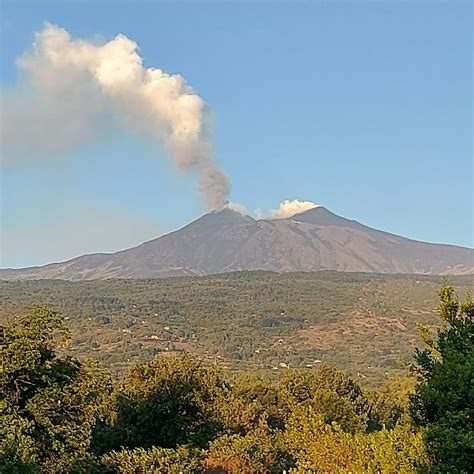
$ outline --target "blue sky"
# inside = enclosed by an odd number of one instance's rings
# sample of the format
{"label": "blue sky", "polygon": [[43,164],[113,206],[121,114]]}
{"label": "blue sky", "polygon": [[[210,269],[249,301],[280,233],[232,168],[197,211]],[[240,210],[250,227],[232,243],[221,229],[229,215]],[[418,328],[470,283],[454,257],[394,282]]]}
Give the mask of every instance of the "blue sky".
{"label": "blue sky", "polygon": [[[276,208],[282,200],[296,198],[315,201],[344,216],[384,230],[420,240],[473,246],[472,90],[472,2],[169,2],[1,1],[2,42],[1,69],[2,88],[14,88],[20,79],[14,60],[31,48],[34,33],[47,21],[66,28],[74,38],[109,40],[121,32],[138,43],[146,66],[181,74],[213,109],[215,157],[232,182],[231,200],[245,204],[248,210]],[[1,266],[22,266],[47,263],[93,252],[119,250],[184,225],[207,210],[198,194],[195,176],[177,172],[159,148],[113,127],[98,140],[52,160],[31,156],[14,166],[2,167],[1,220],[2,231]]]}

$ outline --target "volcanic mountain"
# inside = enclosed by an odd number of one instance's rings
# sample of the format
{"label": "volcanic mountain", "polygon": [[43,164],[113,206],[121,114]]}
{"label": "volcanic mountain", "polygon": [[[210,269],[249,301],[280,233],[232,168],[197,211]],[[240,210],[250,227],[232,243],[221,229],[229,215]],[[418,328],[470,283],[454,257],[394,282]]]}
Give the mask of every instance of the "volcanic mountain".
{"label": "volcanic mountain", "polygon": [[101,253],[81,256],[65,262],[30,268],[0,270],[0,279],[55,279],[78,280],[114,278],[150,278],[193,275],[201,275],[244,270],[264,270],[280,272],[328,270],[360,272],[437,274],[459,274],[474,273],[474,250],[457,246],[419,242],[370,228],[356,221],[343,218],[322,207],[317,207],[285,219],[255,219],[228,209],[204,215],[185,227],[127,250],[109,254]]}

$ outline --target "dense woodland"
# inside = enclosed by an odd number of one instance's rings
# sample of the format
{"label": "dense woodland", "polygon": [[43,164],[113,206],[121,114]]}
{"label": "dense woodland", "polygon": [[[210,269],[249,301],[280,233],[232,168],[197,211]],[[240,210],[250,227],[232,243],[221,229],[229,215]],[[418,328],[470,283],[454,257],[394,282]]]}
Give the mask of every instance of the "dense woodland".
{"label": "dense woodland", "polygon": [[[71,333],[71,338],[61,352],[82,359],[92,357],[111,370],[114,377],[122,376],[130,362],[150,360],[157,356],[175,356],[189,351],[211,363],[216,363],[225,371],[280,373],[288,368],[313,368],[322,363],[338,367],[364,387],[375,387],[395,376],[405,375],[415,347],[421,343],[416,323],[437,324],[437,292],[442,283],[442,277],[413,275],[389,275],[333,272],[326,272],[277,274],[269,272],[243,272],[195,278],[89,281],[82,282],[48,281],[0,282],[0,324],[18,312],[27,312],[32,305],[41,304],[65,315],[65,324]],[[450,281],[462,295],[473,286],[473,276],[450,277]]]}
{"label": "dense woodland", "polygon": [[72,337],[61,314],[43,306],[11,317],[0,329],[0,473],[102,473],[195,472],[224,473],[261,472],[376,472],[391,473],[424,472],[471,472],[474,460],[474,305],[469,297],[461,303],[451,287],[445,285],[439,292],[439,325],[437,331],[423,324],[420,329],[424,343],[413,357],[412,377],[392,381],[376,390],[361,387],[355,380],[327,365],[279,371],[275,379],[260,373],[229,372],[196,356],[156,357],[148,361],[130,363],[122,376],[115,380],[109,370],[93,359],[82,361],[64,351]]}

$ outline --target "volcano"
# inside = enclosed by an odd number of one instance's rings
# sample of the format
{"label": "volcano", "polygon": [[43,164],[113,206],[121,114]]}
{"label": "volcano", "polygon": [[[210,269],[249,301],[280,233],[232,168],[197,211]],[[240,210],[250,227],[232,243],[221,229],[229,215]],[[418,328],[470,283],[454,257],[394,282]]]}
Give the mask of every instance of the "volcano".
{"label": "volcano", "polygon": [[16,280],[37,279],[87,280],[113,278],[159,278],[191,275],[196,276],[235,271],[260,270],[279,272],[305,272],[323,270],[354,272],[432,274],[474,274],[474,250],[458,246],[420,242],[371,228],[360,223],[337,215],[320,206],[285,219],[256,219],[228,209],[206,214],[182,228],[132,248],[111,254],[100,253],[81,256],[64,262],[29,268],[0,270],[0,279]]}

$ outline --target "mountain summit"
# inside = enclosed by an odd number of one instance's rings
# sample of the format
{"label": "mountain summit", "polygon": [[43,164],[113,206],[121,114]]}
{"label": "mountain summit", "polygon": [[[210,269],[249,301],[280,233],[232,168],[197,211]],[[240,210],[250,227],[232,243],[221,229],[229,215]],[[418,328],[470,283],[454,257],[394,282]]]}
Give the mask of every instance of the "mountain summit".
{"label": "mountain summit", "polygon": [[457,274],[474,273],[474,250],[457,246],[419,242],[368,227],[356,221],[339,216],[320,206],[285,219],[256,219],[229,209],[208,213],[180,229],[130,249],[110,254],[95,254],[82,256],[65,262],[30,268],[0,270],[0,279],[61,279],[74,280],[116,278],[150,278],[193,275],[200,275],[243,270],[264,270],[281,272],[327,270],[363,272],[437,274]]}
{"label": "mountain summit", "polygon": [[366,227],[356,221],[347,219],[339,216],[322,206],[318,206],[311,209],[295,215],[290,218],[294,221],[303,222],[322,226],[326,226],[330,225],[348,228],[357,228]]}

